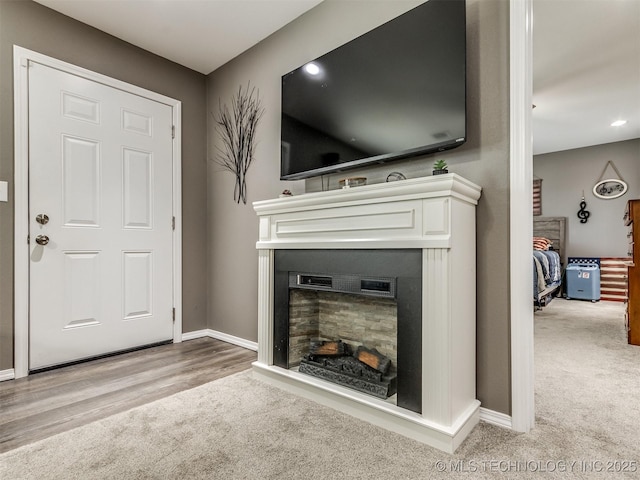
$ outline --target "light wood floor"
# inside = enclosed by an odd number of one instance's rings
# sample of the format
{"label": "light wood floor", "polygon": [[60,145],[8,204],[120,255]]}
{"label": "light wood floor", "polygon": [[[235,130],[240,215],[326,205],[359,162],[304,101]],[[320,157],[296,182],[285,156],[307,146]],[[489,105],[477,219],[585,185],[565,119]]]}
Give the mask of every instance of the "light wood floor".
{"label": "light wood floor", "polygon": [[0,453],[155,400],[248,369],[257,356],[255,352],[210,338],[201,338],[180,343],[163,345],[34,374],[20,379],[0,382]]}

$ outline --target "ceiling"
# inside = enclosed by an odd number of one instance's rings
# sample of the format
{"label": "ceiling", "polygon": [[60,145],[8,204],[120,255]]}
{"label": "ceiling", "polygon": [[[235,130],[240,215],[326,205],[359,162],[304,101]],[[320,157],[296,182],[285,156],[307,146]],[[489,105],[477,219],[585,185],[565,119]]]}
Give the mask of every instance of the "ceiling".
{"label": "ceiling", "polygon": [[[534,44],[533,113],[534,155],[635,138],[640,138],[640,0],[534,0]],[[35,0],[44,5],[156,54],[204,74],[208,74],[315,6],[323,0]],[[628,121],[624,126],[615,128],[609,125],[620,118]]]}
{"label": "ceiling", "polygon": [[41,4],[144,49],[201,73],[208,74],[278,30],[321,2],[323,0],[34,0]]}
{"label": "ceiling", "polygon": [[[534,155],[631,139],[640,137],[640,0],[534,0],[533,105]],[[628,122],[620,127],[610,127],[611,122],[625,118]]]}

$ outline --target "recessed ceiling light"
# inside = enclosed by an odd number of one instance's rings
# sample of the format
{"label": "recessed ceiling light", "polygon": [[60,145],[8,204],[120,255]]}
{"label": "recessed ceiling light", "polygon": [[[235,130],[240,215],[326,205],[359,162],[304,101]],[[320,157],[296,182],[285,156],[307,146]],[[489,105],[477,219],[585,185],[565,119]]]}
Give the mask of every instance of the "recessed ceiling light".
{"label": "recessed ceiling light", "polygon": [[627,123],[627,121],[625,120],[618,120],[611,123],[611,126],[616,127],[621,126]]}
{"label": "recessed ceiling light", "polygon": [[311,75],[315,75],[319,74],[320,70],[319,66],[312,62],[310,63],[309,63],[304,66],[304,70],[309,74]]}

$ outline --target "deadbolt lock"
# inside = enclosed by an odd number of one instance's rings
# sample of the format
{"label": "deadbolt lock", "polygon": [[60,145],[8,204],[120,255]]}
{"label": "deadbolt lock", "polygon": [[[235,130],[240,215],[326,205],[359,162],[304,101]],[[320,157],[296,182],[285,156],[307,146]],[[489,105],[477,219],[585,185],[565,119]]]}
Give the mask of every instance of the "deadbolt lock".
{"label": "deadbolt lock", "polygon": [[36,222],[42,225],[44,225],[48,223],[49,222],[49,218],[48,215],[44,214],[38,214],[36,217]]}

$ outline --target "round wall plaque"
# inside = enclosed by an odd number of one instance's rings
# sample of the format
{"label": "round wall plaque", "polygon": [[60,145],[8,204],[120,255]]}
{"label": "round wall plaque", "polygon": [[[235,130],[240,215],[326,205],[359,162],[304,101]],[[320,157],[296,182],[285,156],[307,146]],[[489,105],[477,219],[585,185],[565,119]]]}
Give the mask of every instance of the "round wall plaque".
{"label": "round wall plaque", "polygon": [[617,198],[625,194],[628,188],[628,186],[626,182],[620,179],[606,179],[598,182],[594,185],[593,190],[593,194],[597,197],[603,199],[612,199]]}

